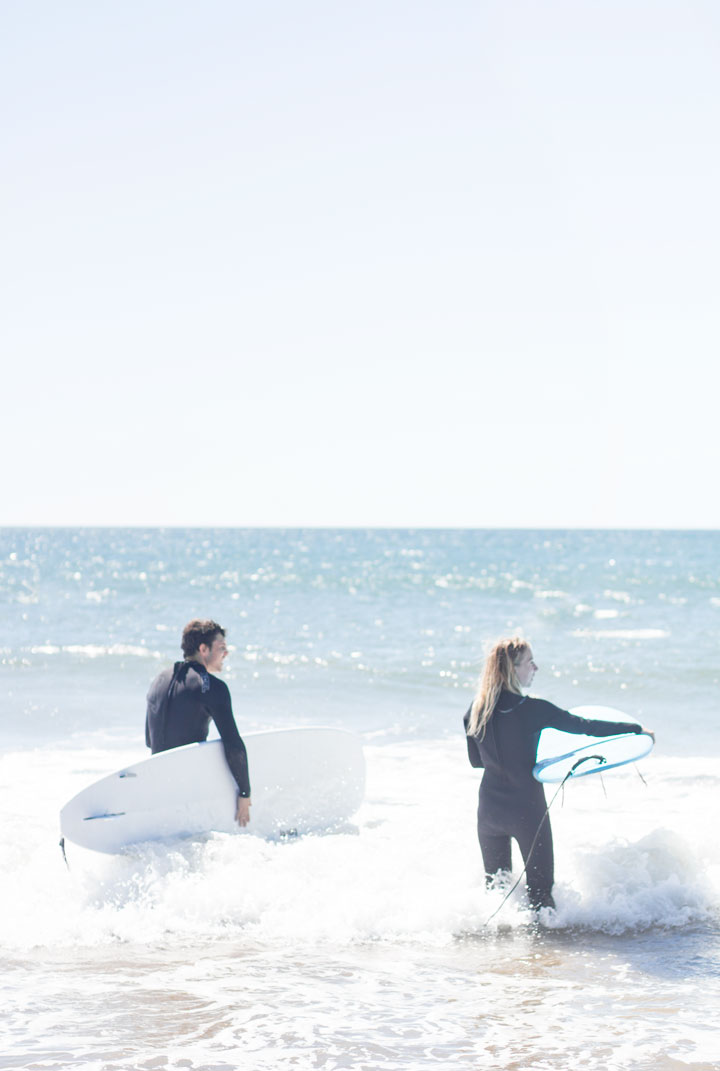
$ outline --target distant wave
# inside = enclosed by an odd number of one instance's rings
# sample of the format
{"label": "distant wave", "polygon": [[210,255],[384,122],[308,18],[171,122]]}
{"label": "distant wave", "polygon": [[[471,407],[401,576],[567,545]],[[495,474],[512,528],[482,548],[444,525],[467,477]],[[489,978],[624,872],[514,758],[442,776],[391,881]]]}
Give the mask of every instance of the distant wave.
{"label": "distant wave", "polygon": [[634,639],[642,640],[647,639],[660,639],[670,637],[670,632],[664,629],[650,628],[642,629],[580,629],[574,630],[573,635],[579,637]]}
{"label": "distant wave", "polygon": [[60,646],[54,645],[42,645],[34,646],[30,650],[33,655],[43,654],[47,655],[68,654],[77,655],[88,658],[98,658],[110,656],[128,656],[157,659],[162,657],[161,653],[142,646],[125,644],[97,645],[90,644],[80,645],[73,644]]}

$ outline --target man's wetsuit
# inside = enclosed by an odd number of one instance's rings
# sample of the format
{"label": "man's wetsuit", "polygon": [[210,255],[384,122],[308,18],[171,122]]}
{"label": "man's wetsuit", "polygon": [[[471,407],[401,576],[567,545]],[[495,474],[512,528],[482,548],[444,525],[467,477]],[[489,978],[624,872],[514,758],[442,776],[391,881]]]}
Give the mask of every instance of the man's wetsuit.
{"label": "man's wetsuit", "polygon": [[250,797],[250,788],[247,757],[245,746],[238,732],[232,710],[229,690],[226,684],[212,675],[198,662],[184,661],[161,673],[152,684],[147,697],[146,742],[153,754],[207,739],[210,719],[214,721],[222,740],[228,765],[237,783],[240,797]]}
{"label": "man's wetsuit", "polygon": [[[503,689],[482,738],[468,735],[471,708],[464,717],[469,761],[474,768],[485,768],[479,791],[477,830],[486,873],[489,879],[498,872],[511,870],[511,837],[517,841],[527,868],[526,878],[529,899],[533,907],[554,906],[552,891],[554,876],[553,841],[543,785],[532,776],[541,729],[550,727],[576,734],[603,736],[641,732],[642,728],[638,723],[594,720],[577,717],[544,700],[522,696]],[[531,846],[539,829],[539,833],[528,863]]]}

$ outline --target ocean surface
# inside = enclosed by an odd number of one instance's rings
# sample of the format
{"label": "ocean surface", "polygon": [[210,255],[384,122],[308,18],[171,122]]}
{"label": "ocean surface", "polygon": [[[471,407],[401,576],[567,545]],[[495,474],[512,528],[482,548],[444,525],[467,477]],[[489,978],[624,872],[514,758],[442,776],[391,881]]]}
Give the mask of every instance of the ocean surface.
{"label": "ocean surface", "polygon": [[[707,1071],[720,1068],[720,703],[720,532],[581,531],[0,529],[1,662],[0,767],[0,1069],[93,1071],[480,1068],[520,1071]],[[225,626],[231,651],[225,671],[240,731],[310,725],[342,726],[362,736],[367,764],[367,792],[350,829],[273,843],[247,833],[146,844],[114,857],[67,845],[69,870],[58,847],[60,808],[77,790],[144,756],[144,699],[149,682],[179,654],[181,627],[194,616],[213,617]],[[461,724],[489,641],[519,629],[531,640],[539,668],[532,692],[565,707],[597,703],[615,708],[657,731],[656,750],[639,764],[571,783],[553,805],[557,909],[533,921],[520,886],[502,907],[503,889],[486,890],[474,827],[479,773],[468,765]]]}

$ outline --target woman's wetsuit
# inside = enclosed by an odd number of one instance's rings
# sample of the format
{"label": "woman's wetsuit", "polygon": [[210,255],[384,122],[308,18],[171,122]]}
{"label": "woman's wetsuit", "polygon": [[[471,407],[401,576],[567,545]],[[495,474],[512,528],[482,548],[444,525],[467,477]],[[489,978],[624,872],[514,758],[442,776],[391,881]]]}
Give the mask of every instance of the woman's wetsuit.
{"label": "woman's wetsuit", "polygon": [[464,717],[469,761],[474,768],[485,768],[479,791],[477,830],[486,873],[489,881],[497,872],[511,870],[511,837],[516,840],[527,868],[526,877],[529,901],[533,907],[554,906],[552,891],[554,876],[553,841],[543,785],[532,776],[540,732],[548,726],[571,733],[601,736],[641,732],[642,728],[638,723],[594,720],[578,717],[544,700],[522,696],[503,689],[482,738],[467,735],[471,710]]}

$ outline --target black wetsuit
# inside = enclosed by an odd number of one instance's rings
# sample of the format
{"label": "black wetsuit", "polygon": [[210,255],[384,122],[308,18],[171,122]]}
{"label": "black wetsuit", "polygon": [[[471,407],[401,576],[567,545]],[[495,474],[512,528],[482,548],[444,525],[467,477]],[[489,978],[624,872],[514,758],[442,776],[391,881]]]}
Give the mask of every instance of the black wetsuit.
{"label": "black wetsuit", "polygon": [[163,672],[153,682],[147,695],[146,742],[153,754],[207,739],[210,719],[214,721],[222,740],[228,765],[237,783],[240,797],[250,797],[250,787],[246,749],[237,729],[232,710],[229,690],[226,684],[212,675],[197,661],[176,662],[173,668]]}
{"label": "black wetsuit", "polygon": [[[484,738],[467,735],[471,710],[464,717],[469,760],[473,767],[484,768],[479,794],[477,830],[488,881],[497,873],[511,870],[511,837],[517,841],[526,864],[528,897],[533,907],[554,906],[552,891],[554,876],[553,841],[543,785],[532,776],[541,729],[551,727],[571,733],[601,736],[642,732],[642,727],[636,723],[600,721],[577,717],[544,700],[523,696],[503,690],[486,727]],[[538,834],[529,862],[528,858],[535,835]]]}

